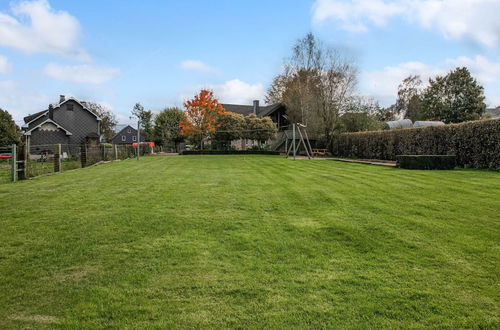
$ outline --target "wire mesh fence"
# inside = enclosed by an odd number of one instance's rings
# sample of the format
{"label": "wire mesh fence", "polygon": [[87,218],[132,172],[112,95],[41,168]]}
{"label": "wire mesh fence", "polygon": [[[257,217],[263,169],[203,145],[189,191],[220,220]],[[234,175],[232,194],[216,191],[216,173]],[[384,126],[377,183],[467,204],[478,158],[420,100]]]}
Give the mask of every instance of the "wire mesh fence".
{"label": "wire mesh fence", "polygon": [[[130,145],[114,145],[110,144],[90,145],[50,144],[43,145],[31,145],[18,147],[14,146],[8,146],[0,147],[0,183],[5,183],[13,181],[13,173],[16,173],[16,178],[21,179],[27,179],[43,175],[71,170],[89,166],[103,162],[128,159],[137,156],[137,147]],[[141,146],[138,151],[142,156],[150,154],[154,152],[153,147],[147,146]],[[14,161],[16,166],[12,165]]]}
{"label": "wire mesh fence", "polygon": [[12,161],[13,163],[12,154],[12,147],[10,146],[0,146],[0,183],[4,183],[9,182],[12,180]]}

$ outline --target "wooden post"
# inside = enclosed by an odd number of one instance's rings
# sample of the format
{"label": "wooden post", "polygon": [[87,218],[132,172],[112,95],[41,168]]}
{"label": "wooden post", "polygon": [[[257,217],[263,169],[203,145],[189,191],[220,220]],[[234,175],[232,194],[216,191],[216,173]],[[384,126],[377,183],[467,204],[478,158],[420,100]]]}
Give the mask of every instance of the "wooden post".
{"label": "wooden post", "polygon": [[23,179],[27,179],[28,177],[28,165],[30,158],[30,136],[26,134],[24,150],[24,154],[23,173]]}
{"label": "wooden post", "polygon": [[296,137],[295,128],[295,124],[292,124],[293,130],[293,138],[292,136],[293,140],[292,142],[293,148],[293,160],[297,159],[296,158],[296,140],[295,142]]}
{"label": "wooden post", "polygon": [[117,145],[115,144],[113,145],[114,151],[114,160],[117,160],[118,158]]}
{"label": "wooden post", "polygon": [[13,182],[17,181],[17,148],[16,144],[12,144],[11,149],[12,158],[11,159],[11,177]]}
{"label": "wooden post", "polygon": [[87,153],[86,146],[84,143],[80,148],[81,160],[81,164],[82,168],[86,167],[87,161]]}
{"label": "wooden post", "polygon": [[57,144],[55,145],[54,156],[54,172],[61,172],[61,144]]}

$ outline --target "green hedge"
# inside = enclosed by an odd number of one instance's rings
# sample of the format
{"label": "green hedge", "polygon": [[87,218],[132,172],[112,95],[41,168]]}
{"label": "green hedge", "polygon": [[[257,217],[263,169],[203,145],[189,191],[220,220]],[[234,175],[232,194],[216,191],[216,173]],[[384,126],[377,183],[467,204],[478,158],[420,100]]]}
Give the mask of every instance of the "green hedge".
{"label": "green hedge", "polygon": [[274,155],[279,155],[280,153],[276,151],[256,150],[230,150],[226,151],[212,150],[186,150],[182,152],[182,155],[219,155],[240,154],[246,155],[249,154]]}
{"label": "green hedge", "polygon": [[478,121],[430,127],[393,130],[350,133],[341,134],[335,138],[332,148],[332,154],[341,157],[388,160],[396,160],[396,155],[455,155],[457,166],[463,167],[478,168],[500,169],[500,119]]}
{"label": "green hedge", "polygon": [[400,155],[396,156],[397,166],[401,168],[410,169],[433,170],[433,169],[448,170],[455,168],[456,164],[456,157],[451,155]]}

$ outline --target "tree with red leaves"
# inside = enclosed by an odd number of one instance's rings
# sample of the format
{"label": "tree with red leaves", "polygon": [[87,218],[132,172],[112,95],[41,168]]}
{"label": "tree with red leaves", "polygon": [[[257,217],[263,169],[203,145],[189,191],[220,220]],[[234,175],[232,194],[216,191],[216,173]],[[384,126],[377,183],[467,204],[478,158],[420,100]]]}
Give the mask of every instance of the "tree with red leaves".
{"label": "tree with red leaves", "polygon": [[215,99],[212,91],[202,89],[199,94],[194,96],[194,98],[185,102],[184,105],[186,109],[183,114],[183,118],[180,124],[181,132],[180,134],[196,144],[203,148],[203,139],[211,137],[217,129],[218,125],[218,119],[225,111],[221,104]]}

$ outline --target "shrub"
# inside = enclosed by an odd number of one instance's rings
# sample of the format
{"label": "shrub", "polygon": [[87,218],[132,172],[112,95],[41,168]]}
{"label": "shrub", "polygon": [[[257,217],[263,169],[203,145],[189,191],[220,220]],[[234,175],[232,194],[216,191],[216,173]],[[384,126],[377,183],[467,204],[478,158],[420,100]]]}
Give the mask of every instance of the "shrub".
{"label": "shrub", "polygon": [[449,155],[397,155],[396,158],[398,167],[406,169],[412,169],[431,170],[436,169],[445,170],[449,170],[455,168],[456,164],[456,157]]}
{"label": "shrub", "polygon": [[280,153],[276,151],[254,150],[184,150],[181,155],[218,155],[239,154],[252,154],[273,155],[279,155]]}
{"label": "shrub", "polygon": [[457,166],[463,167],[478,168],[500,169],[500,119],[477,121],[439,126],[382,131],[377,131],[339,134],[334,141],[332,147],[332,154],[341,157],[392,160],[396,160],[396,155],[455,155]]}

